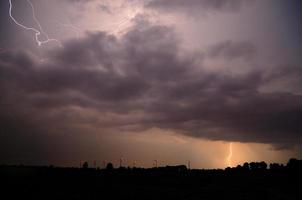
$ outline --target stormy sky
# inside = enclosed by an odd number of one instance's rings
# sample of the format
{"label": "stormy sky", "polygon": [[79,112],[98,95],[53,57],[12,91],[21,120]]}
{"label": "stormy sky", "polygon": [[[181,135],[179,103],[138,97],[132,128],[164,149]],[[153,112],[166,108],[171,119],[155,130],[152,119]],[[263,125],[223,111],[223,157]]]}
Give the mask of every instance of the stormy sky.
{"label": "stormy sky", "polygon": [[[97,161],[100,165],[104,160],[117,164],[122,156],[124,164],[131,166],[134,161],[141,166],[150,167],[155,159],[162,165],[185,164],[190,160],[192,167],[205,168],[225,167],[229,164],[234,166],[246,161],[259,160],[270,162],[286,162],[289,157],[302,157],[302,38],[301,15],[302,3],[298,0],[116,0],[30,0],[1,0],[0,7],[0,163],[76,166],[83,161]],[[227,160],[230,154],[230,143],[233,147],[231,160]]]}

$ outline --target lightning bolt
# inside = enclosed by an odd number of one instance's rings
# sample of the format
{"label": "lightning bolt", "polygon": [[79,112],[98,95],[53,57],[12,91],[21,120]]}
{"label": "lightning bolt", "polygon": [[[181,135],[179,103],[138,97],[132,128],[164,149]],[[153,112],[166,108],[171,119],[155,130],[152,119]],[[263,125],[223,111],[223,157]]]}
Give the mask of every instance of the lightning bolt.
{"label": "lightning bolt", "polygon": [[[32,10],[32,14],[33,18],[39,29],[39,30],[33,27],[28,27],[20,23],[16,20],[12,14],[12,9],[13,7],[12,0],[8,0],[9,2],[9,15],[11,19],[12,19],[15,24],[26,30],[31,31],[35,33],[35,39],[38,45],[39,46],[40,46],[47,43],[52,42],[57,42],[61,47],[61,43],[59,40],[51,38],[48,35],[43,29],[38,19],[36,18],[35,11],[34,7],[31,1],[29,0],[27,0],[27,1],[30,6]],[[41,36],[41,32],[45,37],[47,39],[41,40],[39,38],[39,36]]]}
{"label": "lightning bolt", "polygon": [[227,163],[230,168],[232,165],[232,158],[233,152],[232,145],[232,141],[229,145],[229,153],[227,159]]}

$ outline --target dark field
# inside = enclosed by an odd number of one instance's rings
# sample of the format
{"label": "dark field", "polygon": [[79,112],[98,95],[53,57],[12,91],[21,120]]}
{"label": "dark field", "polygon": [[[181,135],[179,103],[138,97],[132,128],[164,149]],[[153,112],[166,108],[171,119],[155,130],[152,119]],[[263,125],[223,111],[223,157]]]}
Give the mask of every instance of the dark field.
{"label": "dark field", "polygon": [[184,166],[166,167],[147,169],[134,168],[104,169],[100,170],[96,169],[84,168],[29,167],[21,166],[4,166],[0,167],[1,189],[1,196],[5,199],[165,199],[274,199],[302,199],[302,184],[301,161],[296,161],[294,164],[285,166],[271,165],[271,169],[268,169],[250,165],[245,167],[229,168],[225,170],[189,170]]}

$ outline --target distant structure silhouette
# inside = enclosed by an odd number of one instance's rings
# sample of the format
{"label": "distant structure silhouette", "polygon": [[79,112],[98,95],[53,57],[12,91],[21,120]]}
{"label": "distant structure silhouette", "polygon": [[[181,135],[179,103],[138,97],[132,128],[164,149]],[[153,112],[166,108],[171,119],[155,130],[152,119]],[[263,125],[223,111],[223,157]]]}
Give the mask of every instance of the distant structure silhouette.
{"label": "distant structure silhouette", "polygon": [[123,157],[121,157],[119,161],[119,165],[121,169],[123,166]]}
{"label": "distant structure silhouette", "polygon": [[84,169],[88,169],[89,166],[87,161],[83,163],[82,168]]}
{"label": "distant structure silhouette", "polygon": [[154,160],[154,167],[157,168],[158,166],[158,160]]}

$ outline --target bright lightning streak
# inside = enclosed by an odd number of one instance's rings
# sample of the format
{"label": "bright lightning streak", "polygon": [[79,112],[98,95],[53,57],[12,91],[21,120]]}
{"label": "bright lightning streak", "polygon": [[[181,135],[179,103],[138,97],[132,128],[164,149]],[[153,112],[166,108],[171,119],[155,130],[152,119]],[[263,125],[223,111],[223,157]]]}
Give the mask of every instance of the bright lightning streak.
{"label": "bright lightning streak", "polygon": [[232,141],[229,145],[229,154],[227,158],[227,162],[229,167],[233,166],[232,165],[232,158],[233,152],[232,145]]}
{"label": "bright lightning streak", "polygon": [[[33,5],[31,1],[29,0],[27,0],[28,4],[31,6],[33,18],[36,23],[38,26],[40,30],[37,29],[32,27],[28,27],[20,23],[13,17],[12,13],[13,3],[12,5],[12,0],[9,0],[9,14],[10,18],[14,21],[15,24],[26,30],[33,31],[35,34],[35,39],[38,45],[40,46],[47,43],[52,42],[56,42],[60,44],[61,47],[61,43],[59,40],[51,38],[48,35],[43,29],[41,25],[37,19],[35,14],[35,10]],[[41,34],[41,33],[47,38],[44,40],[40,40],[39,37]]]}
{"label": "bright lightning streak", "polygon": [[26,1],[30,4],[30,5],[32,9],[32,13],[34,21],[35,21],[39,28],[42,33],[46,36],[46,40],[41,43],[41,44],[46,43],[52,41],[53,41],[57,42],[61,44],[62,43],[58,40],[57,39],[53,39],[49,38],[48,34],[44,31],[40,23],[36,17],[35,10],[33,5],[31,1],[29,0]]}

